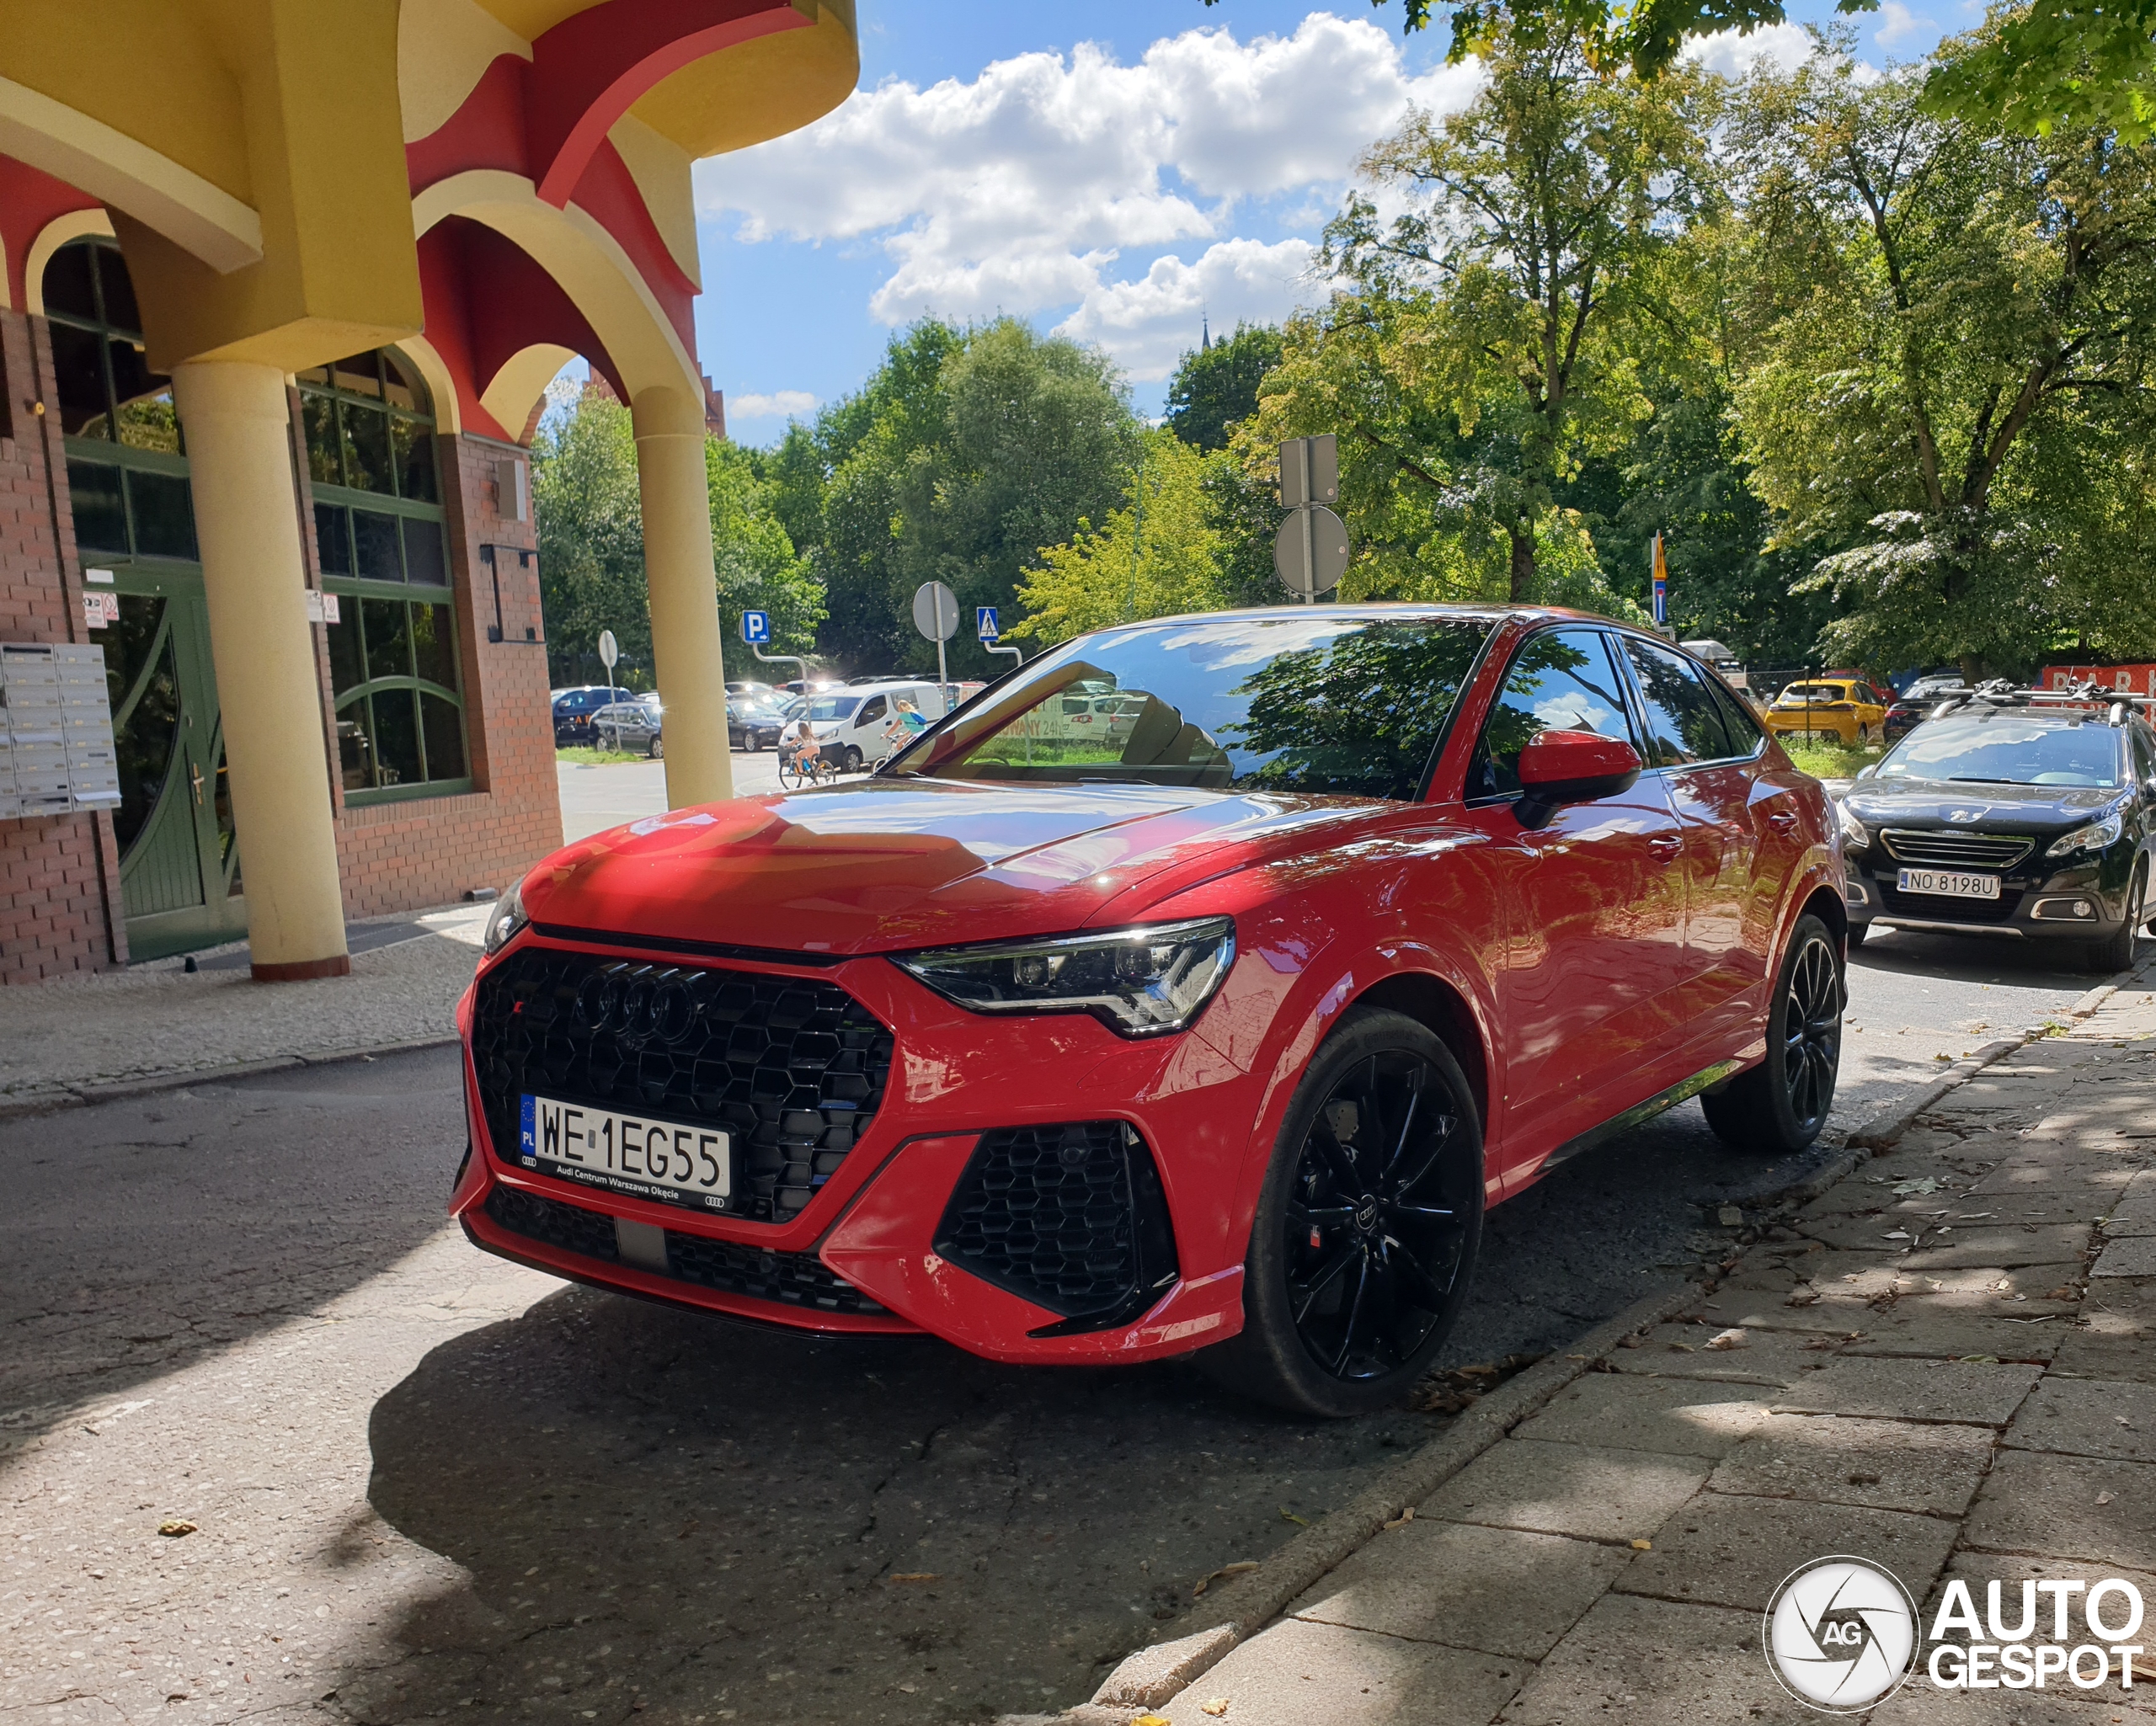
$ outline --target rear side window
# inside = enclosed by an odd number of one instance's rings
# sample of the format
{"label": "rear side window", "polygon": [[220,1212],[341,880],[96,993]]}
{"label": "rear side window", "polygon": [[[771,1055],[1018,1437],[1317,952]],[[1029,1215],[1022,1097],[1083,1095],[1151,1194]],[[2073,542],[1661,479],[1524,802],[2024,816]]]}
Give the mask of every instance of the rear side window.
{"label": "rear side window", "polygon": [[1733,745],[1725,727],[1721,709],[1697,668],[1681,656],[1647,642],[1626,637],[1624,648],[1635,673],[1653,753],[1651,762],[1664,768],[1726,759],[1745,752]]}
{"label": "rear side window", "polygon": [[1520,754],[1534,736],[1547,730],[1579,730],[1638,745],[1625,710],[1619,675],[1609,657],[1607,636],[1593,629],[1558,629],[1534,635],[1515,652],[1470,766],[1465,796],[1469,801],[1517,795],[1522,789],[1517,770]]}
{"label": "rear side window", "polygon": [[1752,709],[1742,696],[1710,677],[1706,681],[1719,705],[1725,727],[1736,754],[1748,758],[1756,753],[1764,740],[1764,732]]}

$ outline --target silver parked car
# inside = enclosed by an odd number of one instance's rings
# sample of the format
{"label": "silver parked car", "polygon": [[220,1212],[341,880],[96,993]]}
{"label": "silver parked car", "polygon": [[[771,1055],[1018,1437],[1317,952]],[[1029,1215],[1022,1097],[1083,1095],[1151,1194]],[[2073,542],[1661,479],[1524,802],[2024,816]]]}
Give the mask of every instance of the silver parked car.
{"label": "silver parked car", "polygon": [[597,746],[603,750],[643,754],[654,759],[663,759],[662,706],[655,694],[620,701],[603,708],[593,716],[592,727]]}

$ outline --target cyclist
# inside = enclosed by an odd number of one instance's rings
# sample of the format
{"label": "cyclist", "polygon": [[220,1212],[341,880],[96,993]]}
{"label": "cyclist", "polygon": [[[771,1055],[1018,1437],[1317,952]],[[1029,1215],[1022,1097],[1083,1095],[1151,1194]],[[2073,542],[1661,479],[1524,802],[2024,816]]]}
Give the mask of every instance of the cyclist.
{"label": "cyclist", "polygon": [[782,729],[778,742],[782,761],[798,775],[810,778],[815,775],[823,759],[821,746],[804,712]]}

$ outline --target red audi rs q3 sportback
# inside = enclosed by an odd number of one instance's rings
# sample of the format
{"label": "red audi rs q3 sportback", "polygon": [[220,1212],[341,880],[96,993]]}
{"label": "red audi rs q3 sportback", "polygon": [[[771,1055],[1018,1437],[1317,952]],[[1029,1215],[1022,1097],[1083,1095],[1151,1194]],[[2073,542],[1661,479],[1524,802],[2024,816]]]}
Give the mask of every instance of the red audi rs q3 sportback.
{"label": "red audi rs q3 sportback", "polygon": [[1287,608],[1138,622],[1066,642],[978,695],[862,782],[670,812],[565,847],[499,901],[461,1019],[471,1143],[451,1207],[478,1246],[566,1278],[719,1313],[825,1333],[931,1334],[1006,1362],[1124,1362],[1193,1352],[1223,1381],[1291,1409],[1343,1414],[1396,1400],[1438,1350],[1466,1297],[1484,1212],[1567,1156],[1694,1095],[1730,1143],[1780,1153],[1812,1141],[1829,1112],[1838,1064],[1846,931],[1836,828],[1826,799],[1710,670],[1652,636],[1565,611],[1390,605]]}

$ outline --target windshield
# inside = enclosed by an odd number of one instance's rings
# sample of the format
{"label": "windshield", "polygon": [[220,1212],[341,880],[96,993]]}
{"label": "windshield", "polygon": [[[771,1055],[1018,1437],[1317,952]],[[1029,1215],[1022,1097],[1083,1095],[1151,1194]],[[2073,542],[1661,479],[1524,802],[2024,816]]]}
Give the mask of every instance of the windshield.
{"label": "windshield", "polygon": [[1780,699],[1782,702],[1793,705],[1817,701],[1829,701],[1847,699],[1847,692],[1842,685],[1820,684],[1798,684],[1785,687]]}
{"label": "windshield", "polygon": [[807,717],[813,722],[835,722],[850,718],[859,705],[861,698],[855,695],[819,696],[809,706]]}
{"label": "windshield", "polygon": [[1964,782],[2108,788],[2120,783],[2116,732],[2103,723],[1974,717],[1931,721],[1914,730],[1879,766],[1875,777],[1938,780]]}
{"label": "windshield", "polygon": [[1034,781],[1137,783],[1412,799],[1419,796],[1433,751],[1491,625],[1476,618],[1369,619],[1285,613],[1126,627],[1083,638],[1049,654],[972,711],[902,756],[890,770],[899,776]]}

